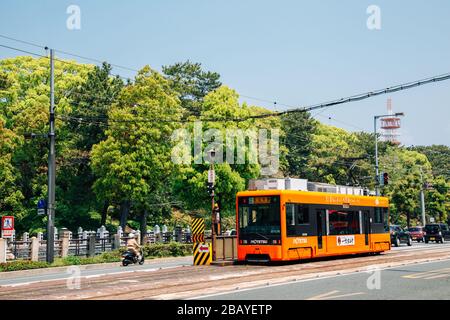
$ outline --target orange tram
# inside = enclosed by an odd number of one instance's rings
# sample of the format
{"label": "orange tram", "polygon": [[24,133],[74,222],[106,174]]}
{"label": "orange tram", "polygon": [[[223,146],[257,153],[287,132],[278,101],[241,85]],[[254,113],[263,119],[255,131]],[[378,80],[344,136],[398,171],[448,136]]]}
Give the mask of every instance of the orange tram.
{"label": "orange tram", "polygon": [[379,253],[391,249],[388,214],[388,199],[384,197],[301,190],[255,190],[239,192],[236,197],[237,217],[237,238],[238,260],[250,262],[288,261],[322,257],[366,253]]}

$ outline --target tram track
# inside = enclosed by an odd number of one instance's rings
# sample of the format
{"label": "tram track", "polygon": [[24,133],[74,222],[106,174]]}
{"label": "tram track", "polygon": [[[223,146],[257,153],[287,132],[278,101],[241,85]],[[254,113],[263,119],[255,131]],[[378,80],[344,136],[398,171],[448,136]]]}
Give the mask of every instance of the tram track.
{"label": "tram track", "polygon": [[266,283],[274,283],[311,277],[324,276],[331,273],[348,272],[348,270],[357,270],[362,271],[369,266],[378,265],[392,265],[400,263],[411,263],[428,260],[450,258],[450,246],[432,247],[420,250],[412,250],[406,249],[389,251],[384,254],[375,256],[359,256],[317,260],[292,264],[287,264],[271,266],[251,265],[239,265],[223,267],[207,266],[190,266],[148,271],[144,270],[137,270],[133,272],[104,275],[93,277],[82,277],[80,290],[69,290],[67,286],[67,280],[55,280],[21,285],[16,287],[8,285],[8,291],[0,286],[0,299],[145,299],[158,299],[187,298],[200,295],[233,290],[237,288],[260,286]]}

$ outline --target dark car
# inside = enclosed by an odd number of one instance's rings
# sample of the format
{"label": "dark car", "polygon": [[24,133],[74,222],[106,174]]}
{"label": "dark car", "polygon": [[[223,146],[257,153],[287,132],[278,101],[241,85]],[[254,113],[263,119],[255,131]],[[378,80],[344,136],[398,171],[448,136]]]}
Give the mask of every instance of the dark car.
{"label": "dark car", "polygon": [[415,226],[417,227],[412,227],[408,229],[410,233],[412,240],[414,240],[418,242],[423,242],[424,240],[424,227],[420,226]]}
{"label": "dark car", "polygon": [[442,232],[445,240],[450,240],[450,230],[448,225],[444,223],[439,223],[441,227]]}
{"label": "dark car", "polygon": [[425,233],[425,243],[427,243],[430,241],[434,241],[437,243],[444,243],[446,236],[448,236],[448,227],[444,224],[439,224],[435,223],[437,224],[427,224],[424,229]]}
{"label": "dark car", "polygon": [[400,226],[396,225],[391,225],[390,228],[391,243],[396,247],[400,246],[401,243],[405,243],[409,246],[413,245],[412,244],[412,239],[409,231],[402,229]]}

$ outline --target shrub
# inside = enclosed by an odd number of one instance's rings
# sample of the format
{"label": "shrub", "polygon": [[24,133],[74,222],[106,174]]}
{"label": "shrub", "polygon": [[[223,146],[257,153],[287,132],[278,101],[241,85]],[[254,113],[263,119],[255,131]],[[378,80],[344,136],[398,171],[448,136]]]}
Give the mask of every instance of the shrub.
{"label": "shrub", "polygon": [[192,244],[181,244],[176,242],[172,242],[168,244],[161,244],[161,243],[146,245],[143,248],[145,257],[164,257],[179,256],[183,256],[188,255],[192,253]]}
{"label": "shrub", "polygon": [[0,263],[0,272],[7,271],[14,271],[31,269],[44,268],[49,267],[49,264],[45,262],[37,261],[19,260],[15,260],[15,261],[4,263]]}

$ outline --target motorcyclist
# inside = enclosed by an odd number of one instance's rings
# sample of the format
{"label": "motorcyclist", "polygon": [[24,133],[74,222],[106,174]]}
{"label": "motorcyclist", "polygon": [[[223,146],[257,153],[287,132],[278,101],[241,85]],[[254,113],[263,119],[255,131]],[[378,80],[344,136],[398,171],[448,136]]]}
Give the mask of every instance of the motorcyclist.
{"label": "motorcyclist", "polygon": [[137,261],[140,261],[141,257],[141,247],[136,240],[138,235],[137,234],[136,232],[132,232],[129,234],[129,238],[127,241],[127,249],[135,254],[137,258]]}

